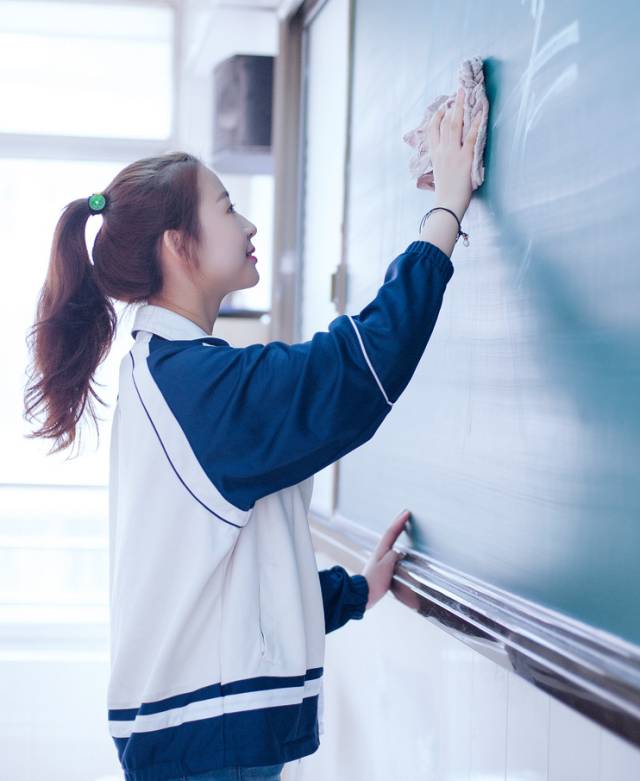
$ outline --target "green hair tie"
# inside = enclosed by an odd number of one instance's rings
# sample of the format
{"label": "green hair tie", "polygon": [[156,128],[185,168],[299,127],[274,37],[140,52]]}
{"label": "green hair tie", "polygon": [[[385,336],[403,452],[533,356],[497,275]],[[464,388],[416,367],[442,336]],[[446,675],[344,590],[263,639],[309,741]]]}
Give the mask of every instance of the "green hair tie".
{"label": "green hair tie", "polygon": [[96,214],[101,212],[105,208],[106,204],[106,200],[105,196],[101,193],[94,193],[88,198],[88,202],[89,208],[92,214]]}

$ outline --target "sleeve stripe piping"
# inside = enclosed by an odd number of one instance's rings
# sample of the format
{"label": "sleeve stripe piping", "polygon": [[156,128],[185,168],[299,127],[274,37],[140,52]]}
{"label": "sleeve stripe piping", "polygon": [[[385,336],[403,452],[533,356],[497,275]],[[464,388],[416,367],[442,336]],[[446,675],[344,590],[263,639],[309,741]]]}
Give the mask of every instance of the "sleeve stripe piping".
{"label": "sleeve stripe piping", "polygon": [[388,405],[392,407],[394,403],[390,401],[379,378],[374,369],[368,356],[358,329],[355,322],[351,316],[347,314],[347,316],[355,331],[363,354],[371,372],[377,383]]}

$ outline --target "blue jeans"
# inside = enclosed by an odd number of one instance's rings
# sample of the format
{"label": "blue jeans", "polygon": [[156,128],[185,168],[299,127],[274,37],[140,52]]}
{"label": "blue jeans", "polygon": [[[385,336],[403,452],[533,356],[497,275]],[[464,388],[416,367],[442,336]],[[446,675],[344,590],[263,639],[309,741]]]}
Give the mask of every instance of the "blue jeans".
{"label": "blue jeans", "polygon": [[229,767],[186,776],[180,776],[169,781],[280,781],[284,762],[272,765],[264,766],[242,767]]}

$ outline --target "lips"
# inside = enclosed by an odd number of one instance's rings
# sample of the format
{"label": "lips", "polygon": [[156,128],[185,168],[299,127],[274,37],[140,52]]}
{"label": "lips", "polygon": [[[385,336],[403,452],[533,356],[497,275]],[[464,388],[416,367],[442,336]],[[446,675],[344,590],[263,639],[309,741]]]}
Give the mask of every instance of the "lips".
{"label": "lips", "polygon": [[253,255],[255,251],[255,247],[250,247],[246,254],[249,255]]}

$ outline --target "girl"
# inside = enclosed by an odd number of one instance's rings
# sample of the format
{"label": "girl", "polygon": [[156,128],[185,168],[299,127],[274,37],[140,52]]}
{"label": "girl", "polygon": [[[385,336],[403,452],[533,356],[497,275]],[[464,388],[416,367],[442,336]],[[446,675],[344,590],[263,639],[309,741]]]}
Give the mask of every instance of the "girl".
{"label": "girl", "polygon": [[[278,341],[238,348],[211,334],[221,302],[230,291],[255,285],[259,279],[251,241],[256,226],[234,210],[221,180],[196,157],[182,152],[140,160],[125,167],[102,193],[68,203],[56,227],[49,268],[31,335],[35,375],[25,394],[27,417],[43,406],[46,420],[34,435],[54,439],[54,452],[72,444],[85,406],[94,419],[92,376],[108,351],[118,323],[112,299],[138,305],[132,329],[133,344],[120,363],[118,395],[112,423],[109,480],[110,679],[107,697],[109,728],[127,781],[186,781],[190,779],[278,779],[284,764],[317,751],[322,725],[324,636],[370,608],[388,591],[398,554],[392,546],[409,519],[405,511],[389,526],[362,573],[350,577],[340,565],[318,572],[307,517],[314,473],[371,439],[412,377],[433,330],[453,267],[450,258],[458,233],[458,223],[471,198],[470,166],[478,122],[462,144],[462,92],[454,106],[435,115],[430,127],[438,206],[415,242],[391,262],[376,297],[357,315],[340,315],[309,341],[291,345]],[[86,218],[95,212],[104,215],[89,258],[84,237]]]}

